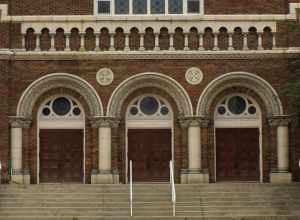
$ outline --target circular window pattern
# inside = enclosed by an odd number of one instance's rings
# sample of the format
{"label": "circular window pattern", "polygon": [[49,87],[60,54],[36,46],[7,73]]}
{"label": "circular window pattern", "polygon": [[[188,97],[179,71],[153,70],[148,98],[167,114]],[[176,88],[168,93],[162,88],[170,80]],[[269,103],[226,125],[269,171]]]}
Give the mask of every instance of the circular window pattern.
{"label": "circular window pattern", "polygon": [[166,103],[166,102],[158,98],[151,96],[144,96],[139,98],[132,102],[131,106],[128,109],[128,117],[136,119],[140,118],[155,119],[170,119],[171,114],[170,113],[170,109]]}
{"label": "circular window pattern", "polygon": [[257,111],[255,106],[250,106],[248,109],[248,113],[252,115],[256,114],[256,110]]}
{"label": "circular window pattern", "polygon": [[132,115],[137,115],[138,113],[138,108],[136,107],[131,107],[130,112]]}
{"label": "circular window pattern", "polygon": [[42,108],[40,115],[41,116],[45,118],[54,118],[65,117],[63,118],[70,117],[75,117],[77,118],[82,116],[82,110],[77,103],[72,99],[64,97],[59,97],[51,100],[46,103]]}
{"label": "circular window pattern", "polygon": [[234,118],[241,117],[257,117],[257,114],[258,110],[256,104],[248,98],[246,98],[240,95],[234,95],[236,96],[231,96],[227,97],[222,100],[221,101],[217,107],[216,110],[215,114],[220,117],[236,117]]}
{"label": "circular window pattern", "polygon": [[47,108],[43,108],[42,113],[45,117],[46,116],[50,115],[51,112],[49,108],[45,107]]}
{"label": "circular window pattern", "polygon": [[224,106],[220,106],[218,109],[218,112],[220,115],[224,115],[226,112],[226,108]]}
{"label": "circular window pattern", "polygon": [[73,114],[77,116],[81,114],[81,112],[80,108],[77,107],[73,109]]}
{"label": "circular window pattern", "polygon": [[160,110],[162,115],[167,115],[169,113],[169,109],[165,106],[160,109],[162,110]]}
{"label": "circular window pattern", "polygon": [[245,99],[239,96],[233,96],[235,97],[231,97],[228,102],[228,108],[231,113],[236,114],[242,114],[245,110],[247,105]]}
{"label": "circular window pattern", "polygon": [[143,113],[147,115],[152,115],[157,112],[159,105],[158,101],[153,97],[146,97],[142,99],[140,103],[140,108]]}
{"label": "circular window pattern", "polygon": [[52,105],[53,110],[57,115],[61,116],[65,115],[69,112],[71,108],[71,104],[69,100],[63,97],[62,97],[55,99],[53,103],[53,107]]}

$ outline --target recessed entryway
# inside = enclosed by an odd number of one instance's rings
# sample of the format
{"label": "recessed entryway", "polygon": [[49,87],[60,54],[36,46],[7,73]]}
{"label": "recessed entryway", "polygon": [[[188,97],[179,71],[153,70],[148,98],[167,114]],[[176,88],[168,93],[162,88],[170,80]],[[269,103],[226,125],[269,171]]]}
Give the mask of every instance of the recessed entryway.
{"label": "recessed entryway", "polygon": [[[169,163],[172,159],[173,139],[173,112],[168,102],[161,97],[155,95],[147,94],[134,99],[129,106],[127,112],[126,127],[127,125],[127,165],[131,159],[132,160],[133,168],[133,182],[165,182],[169,181],[170,176]],[[129,172],[127,169],[127,175],[129,178]]]}

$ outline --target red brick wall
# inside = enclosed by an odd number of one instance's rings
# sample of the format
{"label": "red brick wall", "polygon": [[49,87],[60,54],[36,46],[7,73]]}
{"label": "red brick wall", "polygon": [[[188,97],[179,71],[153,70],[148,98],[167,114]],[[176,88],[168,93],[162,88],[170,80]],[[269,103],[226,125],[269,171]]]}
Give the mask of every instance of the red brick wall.
{"label": "red brick wall", "polygon": [[[82,15],[93,14],[93,0],[63,0],[65,1],[55,0],[1,0],[0,3],[5,3],[10,2],[10,8],[9,10],[11,15],[78,15]],[[284,14],[288,12],[288,4],[286,0],[219,0],[205,0],[205,13],[208,14]]]}
{"label": "red brick wall", "polygon": [[8,170],[9,150],[9,137],[8,116],[8,102],[7,98],[8,90],[7,83],[8,85],[8,71],[9,65],[8,61],[0,61],[0,114],[0,161],[2,162],[3,170],[2,178],[2,182],[7,182],[8,180]]}
{"label": "red brick wall", "polygon": [[[264,59],[260,60],[150,60],[99,60],[81,61],[77,60],[67,61],[14,61],[10,67],[9,100],[9,115],[15,115],[18,101],[22,93],[28,86],[33,81],[46,74],[57,72],[65,72],[77,75],[88,81],[96,90],[99,94],[105,109],[112,92],[119,84],[132,75],[143,72],[158,72],[166,74],[178,81],[188,92],[195,110],[200,95],[207,84],[217,77],[223,74],[234,71],[245,71],[254,73],[262,77],[266,80],[277,90],[283,101],[284,106],[286,106],[286,101],[281,92],[285,84],[290,78],[289,65],[287,60],[279,59]],[[268,126],[265,114],[263,120],[263,132],[264,180],[267,181],[269,174],[271,168],[276,166],[276,132]],[[125,140],[124,119],[119,128],[113,132],[113,168],[118,168],[122,179],[124,182],[124,160],[125,154],[124,147]],[[186,129],[181,128],[175,123],[175,136],[176,144],[175,148],[176,168],[176,178],[179,182],[179,173],[181,169],[187,168],[187,150]],[[90,128],[87,124],[86,155],[86,164],[87,168],[86,181],[89,182],[90,174],[91,170],[97,168],[97,131]],[[31,181],[35,183],[36,171],[36,118],[32,127],[27,135],[28,140],[24,136],[24,143],[28,143],[24,148],[27,155],[28,159],[24,158],[25,162],[24,167],[29,166],[33,176]],[[214,175],[214,157],[213,144],[214,136],[213,131],[211,128],[207,129],[203,129],[203,167],[207,168]],[[198,66],[204,73],[204,77],[203,81],[200,85],[196,86],[189,85],[184,78],[184,73],[190,66]],[[96,82],[95,75],[98,70],[103,67],[110,67],[115,74],[115,80],[111,86],[101,86]],[[8,133],[4,133],[4,138],[0,138],[0,144],[4,146],[5,151],[7,156],[8,148]],[[171,105],[174,101],[170,97],[162,91],[147,89],[139,92],[145,92],[150,90],[169,99]],[[53,91],[42,96],[38,104],[44,98],[58,91]],[[255,97],[257,96],[251,91],[246,91],[242,91]],[[38,107],[37,103],[34,112],[34,118]],[[257,98],[263,109],[264,109],[262,102]],[[296,164],[295,159],[290,164]],[[232,91],[227,90],[223,95]],[[175,103],[172,107],[176,110]],[[8,126],[6,121],[3,126]],[[211,181],[214,181],[213,176],[211,176]],[[130,96],[126,102],[130,101]]]}

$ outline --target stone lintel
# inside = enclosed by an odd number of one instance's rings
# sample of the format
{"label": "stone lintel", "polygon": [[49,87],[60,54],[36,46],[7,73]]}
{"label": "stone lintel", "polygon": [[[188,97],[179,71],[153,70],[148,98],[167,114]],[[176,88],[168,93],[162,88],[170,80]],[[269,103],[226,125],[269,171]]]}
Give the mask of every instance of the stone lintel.
{"label": "stone lintel", "polygon": [[209,117],[199,116],[187,116],[185,117],[180,117],[179,116],[178,121],[181,127],[185,128],[190,127],[209,127],[211,121]]}

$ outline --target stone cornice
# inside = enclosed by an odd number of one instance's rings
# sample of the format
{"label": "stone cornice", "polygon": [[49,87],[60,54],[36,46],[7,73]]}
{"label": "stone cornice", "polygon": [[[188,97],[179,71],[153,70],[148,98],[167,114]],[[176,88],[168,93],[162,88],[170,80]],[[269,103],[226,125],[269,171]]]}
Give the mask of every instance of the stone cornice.
{"label": "stone cornice", "polygon": [[133,59],[203,59],[207,60],[210,59],[214,60],[219,59],[230,59],[234,60],[249,59],[273,59],[296,58],[300,58],[300,48],[288,48],[284,49],[265,50],[245,51],[178,51],[142,51],[144,52],[136,51],[111,51],[97,52],[93,51],[85,52],[75,51],[67,52],[69,51],[58,52],[24,52],[16,50],[0,50],[0,60],[96,60]]}
{"label": "stone cornice", "polygon": [[190,127],[209,127],[211,121],[210,118],[201,116],[187,116],[185,117],[180,117],[179,116],[178,121],[181,127],[185,128]]}
{"label": "stone cornice", "polygon": [[106,127],[111,128],[115,128],[119,126],[120,120],[119,120],[114,117],[108,117],[105,116],[101,117],[96,117],[90,118],[90,122],[92,127],[95,128]]}
{"label": "stone cornice", "polygon": [[9,119],[9,121],[11,128],[29,128],[31,126],[32,120],[31,118],[20,117],[16,116],[10,116]]}
{"label": "stone cornice", "polygon": [[289,126],[290,124],[293,120],[293,115],[278,115],[280,116],[276,116],[270,117],[268,119],[269,125],[272,127],[285,126]]}

